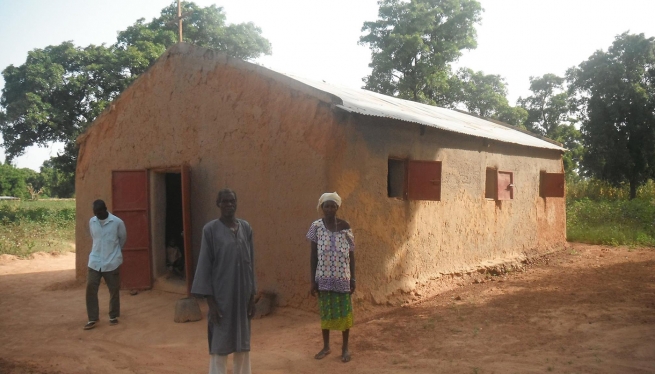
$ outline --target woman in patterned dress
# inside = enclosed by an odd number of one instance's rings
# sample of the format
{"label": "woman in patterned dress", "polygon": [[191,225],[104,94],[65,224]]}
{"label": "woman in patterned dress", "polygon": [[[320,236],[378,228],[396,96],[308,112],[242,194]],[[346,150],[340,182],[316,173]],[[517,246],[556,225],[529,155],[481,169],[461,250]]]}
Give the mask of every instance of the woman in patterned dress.
{"label": "woman in patterned dress", "polygon": [[315,355],[315,359],[321,359],[331,353],[329,342],[330,330],[342,331],[343,342],[341,359],[344,363],[349,362],[351,358],[348,348],[349,331],[353,324],[353,315],[351,295],[355,290],[355,276],[354,237],[348,222],[335,216],[341,204],[341,199],[336,192],[323,194],[319,200],[317,209],[322,212],[324,217],[312,223],[306,237],[311,241],[311,296],[318,296],[322,333],[324,346],[322,350]]}

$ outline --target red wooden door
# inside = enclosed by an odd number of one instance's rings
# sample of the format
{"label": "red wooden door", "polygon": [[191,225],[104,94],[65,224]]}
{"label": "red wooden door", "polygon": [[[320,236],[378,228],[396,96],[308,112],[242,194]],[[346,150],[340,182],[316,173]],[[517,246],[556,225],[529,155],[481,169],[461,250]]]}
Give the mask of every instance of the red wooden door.
{"label": "red wooden door", "polygon": [[192,247],[191,234],[190,193],[190,171],[188,165],[183,164],[181,168],[181,180],[183,221],[184,243],[185,269],[187,292],[187,296],[191,297],[191,288],[193,280],[194,270],[194,261]]}
{"label": "red wooden door", "polygon": [[134,170],[132,171],[112,171],[112,213],[124,221],[127,232],[127,241],[123,249],[123,263],[121,267],[121,289],[147,289],[152,287],[152,280],[150,246],[149,208],[148,179],[146,170]]}
{"label": "red wooden door", "polygon": [[441,177],[442,165],[440,161],[412,161],[408,162],[407,174],[408,182],[408,199],[413,200],[428,200],[439,201],[441,198]]}

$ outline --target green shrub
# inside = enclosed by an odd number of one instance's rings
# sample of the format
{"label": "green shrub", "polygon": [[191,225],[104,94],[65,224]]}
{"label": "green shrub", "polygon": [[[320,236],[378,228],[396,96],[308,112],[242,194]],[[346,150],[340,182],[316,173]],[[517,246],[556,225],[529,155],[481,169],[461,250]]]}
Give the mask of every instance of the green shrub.
{"label": "green shrub", "polygon": [[636,245],[655,246],[655,230],[653,226],[655,222],[655,199],[639,197],[632,200],[615,199],[611,200],[595,200],[585,197],[578,200],[569,199],[567,203],[567,240],[594,244],[615,245]]}
{"label": "green shrub", "polygon": [[[578,181],[567,180],[566,189],[567,200],[572,200],[589,199],[597,201],[602,200],[628,200],[630,196],[629,185],[625,184],[618,187],[611,185],[610,183],[593,179]],[[655,182],[651,180],[637,188],[637,197],[644,199],[655,199]]]}
{"label": "green shrub", "polygon": [[0,254],[9,254],[24,257],[38,251],[55,252],[74,251],[75,221],[75,200],[40,200],[38,201],[12,201],[0,202]]}

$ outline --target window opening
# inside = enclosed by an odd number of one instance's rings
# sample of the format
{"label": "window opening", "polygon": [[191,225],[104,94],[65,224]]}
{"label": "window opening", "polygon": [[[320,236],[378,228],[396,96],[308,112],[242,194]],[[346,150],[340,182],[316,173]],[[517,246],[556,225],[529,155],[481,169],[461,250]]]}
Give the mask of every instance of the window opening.
{"label": "window opening", "polygon": [[389,197],[402,199],[440,201],[441,199],[441,183],[442,165],[441,161],[404,160],[396,159],[388,159],[388,170],[387,191]]}
{"label": "window opening", "polygon": [[497,169],[493,168],[488,168],[486,169],[485,192],[485,198],[495,200],[497,199]]}
{"label": "window opening", "polygon": [[388,197],[404,199],[406,196],[405,186],[406,176],[406,161],[398,159],[388,159],[388,182],[387,187]]}

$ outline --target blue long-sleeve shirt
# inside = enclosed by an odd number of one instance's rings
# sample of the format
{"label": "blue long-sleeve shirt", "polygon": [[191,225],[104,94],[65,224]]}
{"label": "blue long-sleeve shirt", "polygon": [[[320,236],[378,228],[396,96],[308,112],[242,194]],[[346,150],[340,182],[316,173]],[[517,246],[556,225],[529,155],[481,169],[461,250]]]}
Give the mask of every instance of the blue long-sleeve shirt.
{"label": "blue long-sleeve shirt", "polygon": [[116,270],[123,262],[122,250],[127,238],[126,229],[123,221],[119,218],[109,213],[107,218],[102,224],[96,216],[92,217],[89,222],[89,228],[93,243],[89,258],[88,267],[98,271],[106,272]]}

